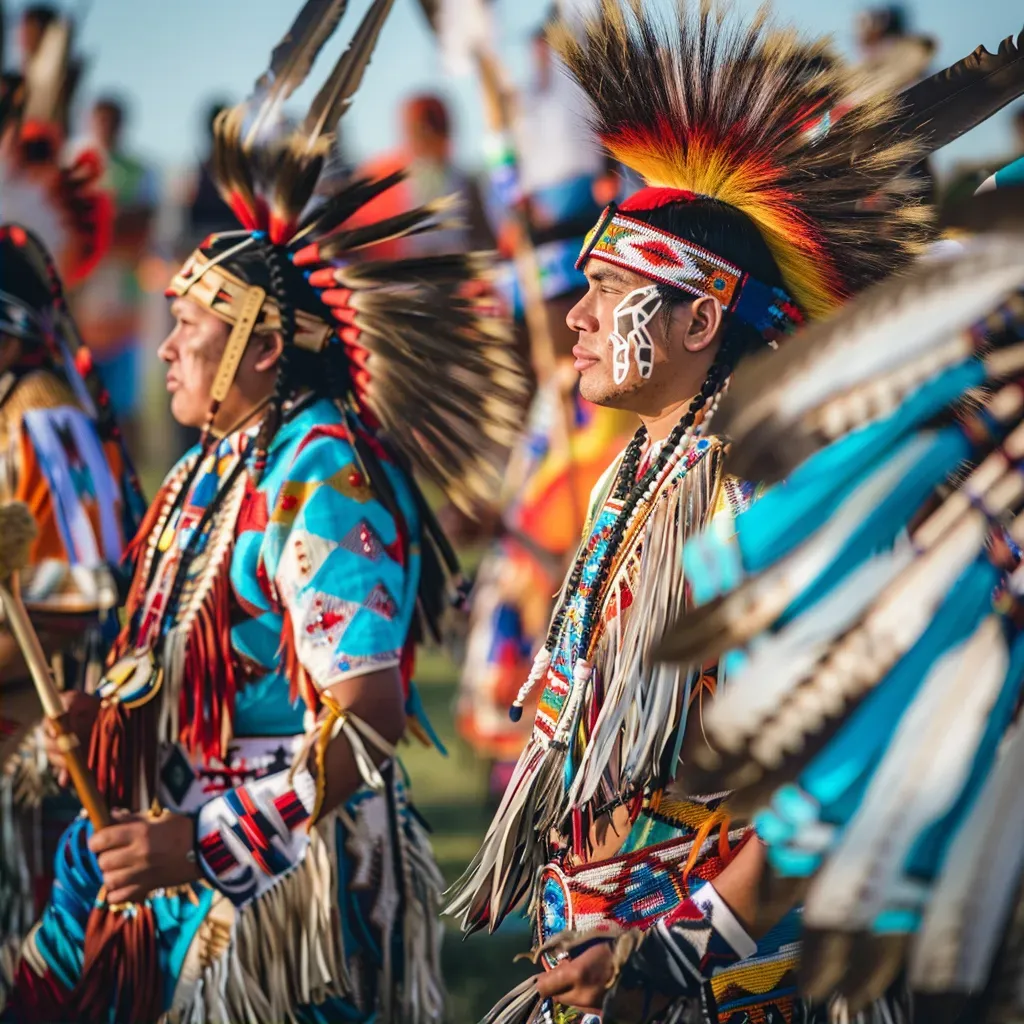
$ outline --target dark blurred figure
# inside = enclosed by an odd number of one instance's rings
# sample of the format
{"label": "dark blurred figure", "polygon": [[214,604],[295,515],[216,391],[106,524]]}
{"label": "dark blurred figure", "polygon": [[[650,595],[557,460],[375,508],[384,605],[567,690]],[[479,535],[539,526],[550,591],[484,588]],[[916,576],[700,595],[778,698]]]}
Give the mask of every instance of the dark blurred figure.
{"label": "dark blurred figure", "polygon": [[46,4],[34,4],[23,9],[20,20],[20,35],[19,40],[23,64],[27,63],[37,55],[46,31],[49,26],[57,21],[60,15],[58,9],[52,5]]}
{"label": "dark blurred figure", "polygon": [[[861,57],[858,67],[865,75],[865,84],[850,100],[859,102],[877,93],[901,92],[915,84],[928,74],[937,48],[937,42],[933,37],[911,31],[906,9],[899,4],[864,9],[857,17],[856,34]],[[925,161],[915,167],[912,172],[923,184],[928,202],[936,202],[936,177],[929,161]]]}
{"label": "dark blurred figure", "polygon": [[139,278],[140,265],[149,250],[158,204],[158,180],[153,170],[123,147],[128,105],[120,98],[108,96],[100,98],[92,108],[89,126],[90,141],[101,151],[106,164],[106,184],[115,199],[116,214],[111,250],[90,279],[78,291],[73,302],[83,338],[92,350],[97,368],[109,392],[113,406],[129,441],[137,437],[136,423],[140,403],[141,321],[145,293]]}
{"label": "dark blurred figure", "polygon": [[860,68],[869,76],[869,91],[901,91],[916,83],[927,74],[937,48],[936,40],[932,37],[912,32],[909,27],[907,11],[899,4],[865,9],[858,16],[856,26],[857,41],[861,52]]}
{"label": "dark blurred figure", "polygon": [[475,580],[456,711],[457,730],[478,756],[491,764],[490,796],[499,801],[534,721],[529,710],[518,724],[509,719],[508,708],[530,670],[535,650],[542,644],[551,613],[552,597],[580,538],[592,488],[637,427],[632,416],[590,404],[580,397],[572,350],[579,337],[566,325],[566,315],[587,288],[586,278],[574,267],[585,236],[621,185],[588,127],[589,99],[558,67],[543,26],[533,34],[534,77],[518,100],[513,139],[495,134],[487,146],[491,161],[491,214],[499,226],[501,253],[510,257],[521,241],[519,211],[523,213],[538,268],[551,348],[526,336],[524,298],[516,265],[503,265],[498,285],[518,324],[521,347],[534,355],[537,386],[524,434],[505,471],[503,491],[495,507],[481,511],[479,522],[472,527],[449,508],[441,510],[445,524],[460,541],[492,539]]}
{"label": "dark blurred figure", "polygon": [[[22,73],[27,73],[33,61],[42,56],[47,56],[43,52],[43,44],[51,28],[64,24],[68,33],[68,50],[73,51],[74,26],[70,17],[64,19],[59,8],[51,4],[30,4],[21,11],[19,22],[19,43]],[[61,90],[61,107],[56,113],[56,121],[66,136],[69,129],[70,104],[82,76],[83,62],[76,56],[66,61],[63,68],[64,81]]]}
{"label": "dark blurred figure", "polygon": [[[586,278],[574,267],[585,236],[606,204],[615,198],[620,183],[601,147],[587,126],[591,110],[587,97],[558,66],[547,37],[547,21],[532,36],[533,78],[517,101],[513,138],[491,140],[491,192],[489,210],[498,226],[499,250],[508,257],[513,253],[515,224],[508,214],[511,204],[523,206],[538,262],[551,335],[558,355],[568,356],[577,338],[566,326],[564,318],[586,286]],[[523,301],[515,268],[508,264],[500,285],[518,320],[523,319]],[[516,164],[516,175],[510,178],[510,164]]]}
{"label": "dark blurred figure", "polygon": [[210,162],[212,158],[213,128],[218,115],[230,106],[229,101],[218,99],[208,105],[205,116],[205,152],[195,172],[192,195],[186,210],[186,221],[179,255],[183,258],[197,246],[201,240],[211,233],[231,229],[236,226],[236,219],[220,195],[210,175]]}
{"label": "dark blurred figure", "polygon": [[401,107],[400,122],[402,143],[398,151],[380,157],[359,168],[359,173],[374,177],[381,177],[403,168],[408,171],[405,180],[362,209],[352,224],[366,223],[449,196],[457,196],[461,202],[459,214],[464,224],[445,231],[425,233],[375,247],[366,257],[383,259],[490,248],[493,244],[484,214],[480,193],[474,181],[460,170],[453,161],[453,131],[450,113],[445,101],[433,94],[421,94],[409,98]]}

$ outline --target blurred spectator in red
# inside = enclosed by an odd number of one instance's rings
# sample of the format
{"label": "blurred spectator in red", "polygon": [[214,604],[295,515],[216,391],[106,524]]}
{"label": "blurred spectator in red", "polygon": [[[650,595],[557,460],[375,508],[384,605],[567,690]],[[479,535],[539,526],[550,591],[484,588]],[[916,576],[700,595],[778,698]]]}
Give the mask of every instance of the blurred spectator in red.
{"label": "blurred spectator in red", "polygon": [[488,229],[479,191],[474,181],[454,165],[452,158],[452,125],[448,107],[440,97],[430,94],[412,96],[401,107],[402,146],[398,151],[371,161],[358,169],[358,174],[378,178],[402,169],[408,171],[405,180],[362,209],[351,224],[368,223],[450,195],[461,197],[462,205],[458,212],[465,226],[441,232],[430,232],[383,244],[366,253],[367,258],[391,258],[488,248],[494,244]]}
{"label": "blurred spectator in red", "polygon": [[74,306],[82,336],[93,352],[95,362],[108,390],[115,411],[129,440],[138,435],[132,428],[138,412],[140,393],[140,331],[144,292],[139,279],[139,267],[149,248],[158,204],[158,182],[154,170],[126,151],[123,142],[127,111],[125,101],[109,95],[96,101],[90,116],[90,141],[99,148],[106,162],[106,184],[114,196],[116,208],[113,244],[106,258],[75,295]]}

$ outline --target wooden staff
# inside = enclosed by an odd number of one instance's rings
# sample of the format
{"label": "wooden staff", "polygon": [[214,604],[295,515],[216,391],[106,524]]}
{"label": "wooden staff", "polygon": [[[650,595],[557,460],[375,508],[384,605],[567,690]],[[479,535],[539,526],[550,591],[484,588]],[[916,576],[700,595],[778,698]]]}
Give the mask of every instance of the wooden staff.
{"label": "wooden staff", "polygon": [[56,732],[58,746],[65,755],[67,768],[81,802],[96,831],[110,824],[109,810],[101,797],[75,734],[70,728],[60,694],[51,675],[42,646],[21,597],[17,573],[28,563],[30,547],[37,534],[36,525],[27,506],[19,501],[0,505],[0,601],[6,613],[7,623],[18,644],[29,670],[45,714]]}
{"label": "wooden staff", "polygon": [[[557,357],[543,294],[539,261],[531,239],[529,219],[523,204],[515,204],[507,211],[513,226],[513,261],[522,295],[524,312],[533,365],[540,385],[548,384],[559,388],[552,433],[552,448],[566,458],[570,497],[576,523],[582,529],[584,516],[576,496],[572,431],[574,411],[571,396],[564,395],[556,378]],[[488,47],[476,46],[472,53],[483,95],[485,117],[490,129],[501,133],[511,144],[517,98],[507,84],[508,80],[495,53]],[[432,29],[438,33],[441,0],[420,0],[420,4]]]}

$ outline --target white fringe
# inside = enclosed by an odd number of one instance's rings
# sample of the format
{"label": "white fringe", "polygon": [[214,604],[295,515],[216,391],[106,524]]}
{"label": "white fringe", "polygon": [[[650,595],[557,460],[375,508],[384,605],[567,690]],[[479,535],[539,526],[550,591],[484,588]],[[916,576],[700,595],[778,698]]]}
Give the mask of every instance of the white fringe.
{"label": "white fringe", "polygon": [[[344,838],[347,851],[357,859],[356,873],[349,881],[351,888],[375,891],[377,898],[369,918],[380,930],[383,965],[377,979],[378,1007],[363,1006],[367,997],[356,950],[345,950],[337,902],[339,887],[337,825],[342,816],[331,813],[310,833],[310,847],[303,861],[268,892],[233,915],[228,945],[193,979],[183,977],[163,1024],[259,1024],[296,1021],[296,1009],[342,996],[365,1012],[376,1008],[379,1024],[435,1024],[443,1018],[444,998],[440,968],[441,927],[438,921],[443,881],[431,855],[428,840],[415,818],[404,815],[404,796],[396,786],[391,795],[372,796],[361,805]],[[403,984],[397,985],[389,958],[392,935],[400,927],[404,942]],[[401,864],[401,877],[396,877],[395,864]]]}

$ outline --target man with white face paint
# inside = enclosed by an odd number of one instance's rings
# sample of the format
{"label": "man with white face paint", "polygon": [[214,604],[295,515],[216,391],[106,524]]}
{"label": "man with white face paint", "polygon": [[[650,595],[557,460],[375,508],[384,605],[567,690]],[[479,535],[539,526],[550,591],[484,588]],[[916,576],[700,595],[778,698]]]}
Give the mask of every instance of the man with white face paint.
{"label": "man with white face paint", "polygon": [[661,6],[607,0],[578,34],[563,26],[552,37],[563,59],[595,104],[595,128],[611,154],[644,179],[647,187],[601,215],[578,259],[589,289],[568,314],[581,395],[591,403],[635,413],[643,425],[594,490],[581,546],[566,579],[544,644],[510,712],[517,719],[535,687],[542,690],[534,727],[480,851],[455,889],[449,908],[468,930],[496,928],[526,893],[535,916],[537,957],[548,971],[511,993],[487,1018],[489,1024],[596,1024],[598,1020],[738,1024],[753,1020],[816,1021],[826,1019],[799,997],[800,916],[792,909],[765,934],[757,929],[764,852],[751,827],[730,822],[725,793],[693,794],[679,778],[683,737],[720,681],[718,665],[659,665],[655,653],[666,630],[689,606],[681,553],[687,538],[706,528],[729,535],[752,490],[723,470],[726,440],[712,434],[714,414],[736,363],[756,350],[775,346],[806,318],[825,316],[851,294],[904,264],[924,235],[925,212],[901,179],[908,154],[886,146],[856,148],[850,133],[883,129],[882,108],[857,103],[836,123],[828,116],[853,89],[838,58],[823,71],[820,42],[778,47],[775,27],[724,25],[698,4],[679,4],[664,22]]}

